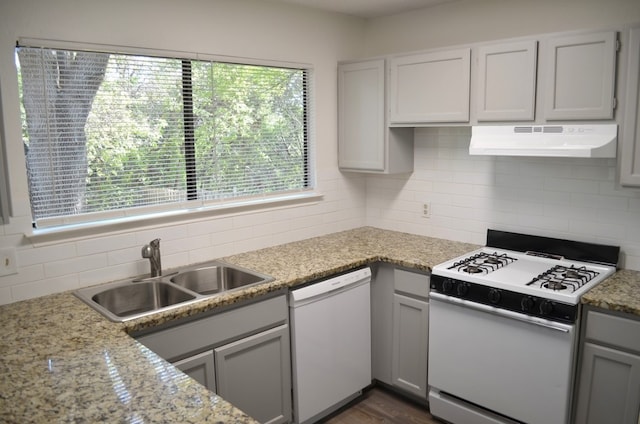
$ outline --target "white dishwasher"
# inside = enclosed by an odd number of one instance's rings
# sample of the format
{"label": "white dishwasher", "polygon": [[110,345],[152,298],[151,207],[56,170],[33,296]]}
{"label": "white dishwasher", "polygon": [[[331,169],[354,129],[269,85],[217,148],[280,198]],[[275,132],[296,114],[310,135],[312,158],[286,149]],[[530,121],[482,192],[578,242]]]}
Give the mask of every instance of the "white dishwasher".
{"label": "white dishwasher", "polygon": [[359,395],[362,389],[371,384],[371,336],[370,313],[370,291],[371,271],[368,267],[337,276],[290,292],[290,321],[292,328],[292,351],[294,418],[296,423],[303,424],[314,422],[342,406]]}

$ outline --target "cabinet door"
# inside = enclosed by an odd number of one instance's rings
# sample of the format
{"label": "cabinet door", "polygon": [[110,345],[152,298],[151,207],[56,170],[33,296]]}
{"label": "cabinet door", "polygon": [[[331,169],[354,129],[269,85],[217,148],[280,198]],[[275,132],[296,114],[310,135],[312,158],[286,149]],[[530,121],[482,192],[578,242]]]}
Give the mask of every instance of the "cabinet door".
{"label": "cabinet door", "polygon": [[413,124],[447,122],[468,122],[469,118],[470,56],[470,48],[404,56],[391,58],[390,67],[390,124]]}
{"label": "cabinet door", "polygon": [[640,186],[640,27],[630,30],[627,75],[626,94],[624,123],[622,127],[620,165],[620,181],[622,185],[633,186]]}
{"label": "cabinet door", "polygon": [[546,48],[546,58],[547,62],[545,78],[545,119],[552,120],[613,119],[615,70],[617,43],[617,32],[602,32],[590,34],[552,38],[547,41]]}
{"label": "cabinet door", "polygon": [[357,63],[341,64],[338,68],[338,110],[339,116],[338,159],[340,168],[384,171],[385,165],[385,117],[384,113],[385,101],[385,60],[371,60]]}
{"label": "cabinet door", "polygon": [[590,343],[585,343],[579,385],[578,400],[575,422],[587,424],[609,423],[626,424],[637,424],[640,407],[640,356],[635,355]]}
{"label": "cabinet door", "polygon": [[393,314],[394,318],[394,323],[392,361],[392,384],[426,400],[427,394],[428,330],[428,303],[402,295],[394,294]]}
{"label": "cabinet door", "polygon": [[289,422],[291,417],[291,389],[289,331],[286,324],[237,341],[215,349],[215,356],[218,394],[257,420],[262,423],[282,423]]}
{"label": "cabinet door", "polygon": [[536,79],[537,47],[537,41],[530,41],[478,47],[477,65],[478,63],[477,117],[478,121],[529,121],[534,119]]}
{"label": "cabinet door", "polygon": [[173,363],[174,366],[188,375],[213,392],[216,392],[214,362],[214,355],[213,351],[209,350]]}

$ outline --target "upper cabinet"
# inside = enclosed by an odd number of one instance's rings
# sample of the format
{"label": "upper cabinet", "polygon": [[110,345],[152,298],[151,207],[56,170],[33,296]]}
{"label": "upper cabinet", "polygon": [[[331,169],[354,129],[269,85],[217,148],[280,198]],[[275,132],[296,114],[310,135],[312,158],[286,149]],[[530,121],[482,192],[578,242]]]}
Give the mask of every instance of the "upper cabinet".
{"label": "upper cabinet", "polygon": [[477,121],[533,121],[535,116],[537,41],[528,41],[481,46],[477,48],[476,64],[477,68],[476,114]]}
{"label": "upper cabinet", "polygon": [[385,59],[357,62],[343,63],[338,65],[338,163],[341,170],[376,173],[405,173],[413,171],[413,128],[388,128],[385,110],[386,78]]}
{"label": "upper cabinet", "polygon": [[625,109],[625,114],[621,132],[620,181],[621,185],[640,187],[640,27],[631,29],[629,36],[628,51],[627,73]]}
{"label": "upper cabinet", "polygon": [[546,60],[544,95],[544,119],[551,120],[613,119],[614,106],[615,69],[617,46],[617,33],[612,31],[569,36],[549,38],[545,44]]}
{"label": "upper cabinet", "polygon": [[435,123],[469,122],[470,72],[470,62],[471,50],[467,48],[453,50],[441,51],[394,57],[390,59],[390,92],[389,109],[391,125],[408,126]]}
{"label": "upper cabinet", "polygon": [[[475,97],[475,119],[479,122],[508,122],[512,121],[529,122],[540,122],[566,120],[610,120],[614,118],[617,35],[614,31],[559,36],[541,37],[539,43],[535,40],[486,45],[480,45],[474,48],[475,62],[475,78],[472,90]],[[538,47],[540,47],[540,62],[538,58]],[[538,113],[536,117],[536,104]]]}

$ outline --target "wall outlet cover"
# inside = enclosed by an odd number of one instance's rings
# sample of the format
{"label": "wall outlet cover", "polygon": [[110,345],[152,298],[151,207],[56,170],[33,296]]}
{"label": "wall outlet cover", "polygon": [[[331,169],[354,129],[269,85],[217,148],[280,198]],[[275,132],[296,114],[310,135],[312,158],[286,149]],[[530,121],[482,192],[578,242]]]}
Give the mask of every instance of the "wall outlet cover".
{"label": "wall outlet cover", "polygon": [[0,248],[0,276],[4,276],[8,275],[17,274],[16,252],[15,248]]}

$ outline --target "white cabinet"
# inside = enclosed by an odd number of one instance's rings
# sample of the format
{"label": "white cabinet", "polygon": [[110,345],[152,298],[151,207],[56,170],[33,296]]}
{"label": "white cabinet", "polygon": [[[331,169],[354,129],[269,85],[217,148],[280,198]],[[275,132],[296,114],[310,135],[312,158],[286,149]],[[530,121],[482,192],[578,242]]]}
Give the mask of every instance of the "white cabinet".
{"label": "white cabinet", "polygon": [[137,340],[202,384],[259,421],[265,423],[285,423],[291,421],[291,368],[287,301],[284,294],[276,297],[238,307],[213,315],[204,316],[160,330],[134,335]]}
{"label": "white cabinet", "polygon": [[217,393],[235,406],[248,413],[259,422],[272,424],[288,422],[291,416],[290,399],[291,394],[289,340],[289,331],[288,326],[283,325],[220,347],[215,349],[215,357],[217,376]]}
{"label": "white cabinet", "polygon": [[390,98],[389,102],[390,120],[390,125],[414,125],[438,123],[469,122],[470,70],[470,47],[452,50],[431,52],[394,57],[390,59]]}
{"label": "white cabinet", "polygon": [[575,418],[575,423],[594,424],[601,423],[636,424],[640,418],[640,337],[640,320],[632,315],[614,314],[600,310],[587,308],[583,316],[586,320],[586,328],[582,347],[580,373],[578,382],[577,403]]}
{"label": "white cabinet", "polygon": [[640,186],[640,26],[630,30],[628,46],[627,77],[626,88],[625,113],[623,125],[621,129],[620,184],[627,186]]}
{"label": "white cabinet", "polygon": [[537,40],[488,45],[478,47],[476,60],[477,68],[476,115],[478,121],[533,121],[535,116],[536,78],[537,52]]}
{"label": "white cabinet", "polygon": [[613,119],[614,106],[615,72],[617,45],[617,33],[613,31],[550,38],[545,42],[546,60],[544,91],[544,119],[551,120]]}
{"label": "white cabinet", "polygon": [[406,128],[391,129],[387,126],[385,110],[386,88],[385,59],[338,64],[338,163],[341,170],[377,173],[405,173],[413,171],[413,130]]}

